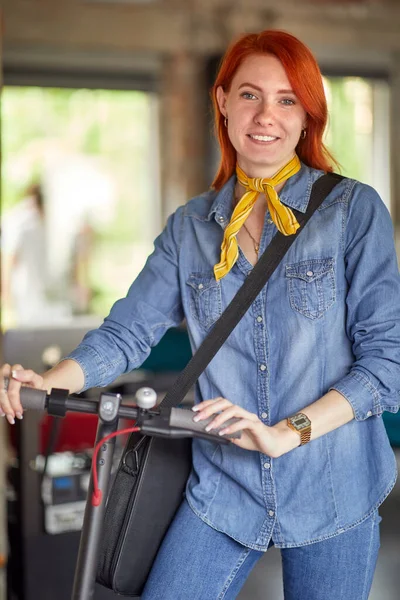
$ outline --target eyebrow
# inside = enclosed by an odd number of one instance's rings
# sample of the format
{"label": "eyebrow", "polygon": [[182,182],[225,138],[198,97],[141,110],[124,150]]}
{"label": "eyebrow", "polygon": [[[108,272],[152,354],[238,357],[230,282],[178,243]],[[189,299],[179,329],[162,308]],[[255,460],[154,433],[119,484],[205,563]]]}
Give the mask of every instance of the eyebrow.
{"label": "eyebrow", "polygon": [[[250,87],[260,92],[264,91],[260,87],[256,85],[251,83],[245,82],[240,85],[238,89],[240,90],[241,89],[244,87]],[[281,89],[283,90],[278,90],[277,94],[291,94],[295,95],[294,91],[291,89]]]}

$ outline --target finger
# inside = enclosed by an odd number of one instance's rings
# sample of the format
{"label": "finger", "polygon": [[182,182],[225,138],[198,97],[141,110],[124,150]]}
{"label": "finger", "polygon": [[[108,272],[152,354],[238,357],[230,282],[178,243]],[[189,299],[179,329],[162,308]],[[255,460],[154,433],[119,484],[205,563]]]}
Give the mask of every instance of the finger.
{"label": "finger", "polygon": [[1,379],[0,395],[1,415],[6,417],[10,424],[14,424],[15,413],[10,401],[8,393],[8,388],[6,390],[4,382],[4,378],[8,378],[9,382],[8,386],[12,380],[11,375],[12,368],[9,364],[5,364],[2,368]]}
{"label": "finger", "polygon": [[7,363],[2,366],[0,373],[0,417],[4,417],[6,414],[5,410],[8,400],[5,388],[4,382],[4,378],[10,379],[11,373],[11,366]]}
{"label": "finger", "polygon": [[27,387],[31,387],[37,389],[43,389],[43,377],[30,369],[25,369],[20,365],[13,365],[11,372],[12,374],[12,378],[10,383],[8,396],[12,407],[14,409],[16,418],[22,419],[22,415],[23,409],[20,398],[20,391],[22,386]]}
{"label": "finger", "polygon": [[246,418],[243,418],[238,421],[227,427],[220,430],[217,434],[222,436],[228,434],[236,433],[236,432],[245,430],[256,431],[258,428],[258,423]]}
{"label": "finger", "polygon": [[13,364],[11,368],[11,376],[14,377],[18,371],[23,371],[24,369],[24,367],[20,364]]}
{"label": "finger", "polygon": [[222,397],[217,397],[215,398],[203,401],[199,403],[192,407],[192,411],[197,412],[198,412],[218,401],[222,399]]}
{"label": "finger", "polygon": [[4,387],[4,379],[2,375],[0,382],[0,417],[5,417],[6,414],[3,409],[3,405],[5,400],[6,393]]}
{"label": "finger", "polygon": [[[22,365],[18,364],[14,364],[11,368],[11,377],[8,384],[7,394],[9,405],[12,412],[8,411],[6,415],[11,414],[13,418],[18,417],[16,418],[22,419],[23,408],[20,401],[20,392],[21,384],[15,377],[15,373],[23,371]],[[12,421],[7,417],[10,423]]]}
{"label": "finger", "polygon": [[[209,423],[205,429],[207,431],[217,428],[221,426],[228,420],[235,417],[240,419],[240,417],[245,418],[251,419],[252,415],[247,411],[241,407],[234,405],[229,406],[231,407],[226,408],[223,412],[219,414]],[[256,418],[258,416],[254,415]]]}
{"label": "finger", "polygon": [[10,424],[14,425],[15,421],[15,412],[9,398],[8,393],[3,387],[0,391],[0,405],[1,407],[0,412],[0,416],[6,417]]}
{"label": "finger", "polygon": [[30,369],[25,369],[20,365],[14,365],[12,368],[12,378],[17,381],[35,388],[40,389],[43,382],[43,378],[32,370]]}
{"label": "finger", "polygon": [[5,377],[10,378],[11,374],[11,366],[7,363],[3,365],[0,371],[0,383],[2,388],[4,388],[4,379]]}
{"label": "finger", "polygon": [[195,422],[206,419],[213,415],[222,411],[233,405],[229,400],[221,398],[202,410],[198,413],[196,415],[193,419]]}

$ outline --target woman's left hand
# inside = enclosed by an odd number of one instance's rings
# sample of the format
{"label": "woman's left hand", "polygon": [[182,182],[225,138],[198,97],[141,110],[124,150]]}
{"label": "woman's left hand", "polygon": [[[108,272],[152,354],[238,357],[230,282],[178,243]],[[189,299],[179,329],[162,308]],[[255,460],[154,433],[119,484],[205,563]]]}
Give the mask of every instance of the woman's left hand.
{"label": "woman's left hand", "polygon": [[192,408],[196,413],[194,420],[197,421],[203,420],[219,412],[206,428],[207,431],[220,427],[228,420],[232,418],[239,418],[238,422],[222,429],[219,433],[222,436],[239,431],[243,432],[240,438],[229,438],[232,443],[244,449],[258,451],[273,458],[279,457],[283,453],[281,436],[276,428],[268,426],[262,423],[256,414],[250,412],[224,398],[214,398],[216,399],[207,400],[200,403]]}

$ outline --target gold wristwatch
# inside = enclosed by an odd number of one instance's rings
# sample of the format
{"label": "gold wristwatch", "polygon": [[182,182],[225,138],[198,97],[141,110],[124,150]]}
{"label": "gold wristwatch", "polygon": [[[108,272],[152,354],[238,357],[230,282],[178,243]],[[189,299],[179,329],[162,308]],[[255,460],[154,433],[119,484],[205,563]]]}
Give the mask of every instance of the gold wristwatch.
{"label": "gold wristwatch", "polygon": [[303,413],[297,413],[287,419],[287,424],[290,429],[297,432],[300,436],[300,445],[303,445],[309,442],[311,437],[311,422],[309,418]]}

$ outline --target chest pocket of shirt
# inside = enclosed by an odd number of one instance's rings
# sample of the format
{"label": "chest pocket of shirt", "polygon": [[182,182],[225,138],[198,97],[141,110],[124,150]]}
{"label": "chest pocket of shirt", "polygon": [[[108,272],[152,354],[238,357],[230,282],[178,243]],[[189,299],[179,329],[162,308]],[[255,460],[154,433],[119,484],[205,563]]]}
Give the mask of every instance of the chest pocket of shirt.
{"label": "chest pocket of shirt", "polygon": [[322,317],[335,301],[336,296],[334,262],[334,258],[327,258],[325,259],[312,259],[291,264],[286,266],[286,275],[288,282],[288,288],[290,303],[292,308],[306,317],[310,319],[318,319]]}
{"label": "chest pocket of shirt", "polygon": [[192,315],[199,323],[202,327],[206,329],[210,328],[221,315],[222,311],[222,300],[220,283],[216,281],[214,277],[203,273],[192,273],[187,282],[190,287],[189,296],[190,294],[190,306]]}

